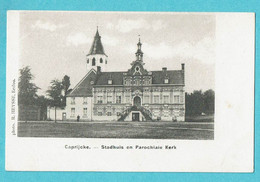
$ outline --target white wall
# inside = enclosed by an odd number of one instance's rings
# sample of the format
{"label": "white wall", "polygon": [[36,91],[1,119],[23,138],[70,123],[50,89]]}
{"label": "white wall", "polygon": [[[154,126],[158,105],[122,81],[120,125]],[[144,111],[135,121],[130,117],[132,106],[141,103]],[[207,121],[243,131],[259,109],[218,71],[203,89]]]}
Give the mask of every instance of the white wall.
{"label": "white wall", "polygon": [[[55,108],[53,107],[48,107],[47,110],[47,119],[50,120],[55,120]],[[62,118],[63,113],[66,113],[66,110],[65,109],[57,108],[56,108],[56,120],[62,120],[63,116]]]}
{"label": "white wall", "polygon": [[[67,120],[77,120],[77,116],[80,116],[80,120],[92,120],[92,97],[86,97],[87,102],[85,104],[84,101],[84,97],[73,97],[75,98],[75,102],[74,104],[70,101],[72,101],[72,97],[67,97],[66,100],[66,106]],[[72,111],[72,107],[73,108],[75,109],[75,113],[73,115]],[[84,108],[87,108],[87,112],[85,115],[84,112]]]}
{"label": "white wall", "polygon": [[[87,56],[86,61],[87,72],[91,70],[92,68],[96,70],[97,72],[97,66],[100,66],[101,67],[101,71],[105,71],[107,70],[107,66],[106,61],[106,59],[108,64],[108,57],[104,55],[98,54],[95,55],[91,55]],[[92,59],[94,58],[96,59],[96,63],[95,66],[92,66]],[[103,63],[100,63],[100,58],[104,59],[103,60]],[[87,63],[87,61],[89,58],[89,63]]]}

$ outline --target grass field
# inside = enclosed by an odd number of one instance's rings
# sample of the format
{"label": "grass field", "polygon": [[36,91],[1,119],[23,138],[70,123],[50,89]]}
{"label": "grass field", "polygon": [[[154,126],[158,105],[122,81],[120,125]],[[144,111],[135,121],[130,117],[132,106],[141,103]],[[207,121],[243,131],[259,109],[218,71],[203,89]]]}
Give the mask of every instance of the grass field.
{"label": "grass field", "polygon": [[214,140],[214,123],[210,122],[185,122],[181,123],[169,122],[77,122],[68,122],[60,121],[56,123],[52,121],[47,122],[45,121],[39,121],[35,122],[32,121],[28,122],[18,122],[18,137],[38,137],[73,138],[119,138],[154,139],[182,139],[205,140]]}

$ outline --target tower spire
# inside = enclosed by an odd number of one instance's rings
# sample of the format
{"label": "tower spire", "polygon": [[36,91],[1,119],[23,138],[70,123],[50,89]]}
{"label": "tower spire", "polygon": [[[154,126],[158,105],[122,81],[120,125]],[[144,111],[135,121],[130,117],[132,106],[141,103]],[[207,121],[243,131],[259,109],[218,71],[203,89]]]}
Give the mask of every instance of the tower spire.
{"label": "tower spire", "polygon": [[137,44],[136,60],[139,61],[143,61],[143,53],[141,49],[142,43],[141,42],[140,35],[138,35],[139,39],[138,43]]}
{"label": "tower spire", "polygon": [[99,54],[106,55],[101,41],[101,36],[99,35],[98,26],[97,27],[97,28],[95,36],[91,47],[88,55],[92,55]]}

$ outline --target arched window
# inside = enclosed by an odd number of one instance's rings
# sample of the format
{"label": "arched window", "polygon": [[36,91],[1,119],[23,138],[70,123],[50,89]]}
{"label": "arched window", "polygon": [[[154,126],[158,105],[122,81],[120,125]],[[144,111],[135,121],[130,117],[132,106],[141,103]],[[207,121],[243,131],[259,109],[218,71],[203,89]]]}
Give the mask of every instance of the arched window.
{"label": "arched window", "polygon": [[92,66],[95,66],[96,65],[96,61],[94,57],[92,60]]}
{"label": "arched window", "polygon": [[105,64],[107,64],[107,60],[105,60]]}
{"label": "arched window", "polygon": [[103,63],[103,59],[101,57],[100,59],[100,63]]}
{"label": "arched window", "polygon": [[89,59],[87,59],[87,64],[89,64]]}

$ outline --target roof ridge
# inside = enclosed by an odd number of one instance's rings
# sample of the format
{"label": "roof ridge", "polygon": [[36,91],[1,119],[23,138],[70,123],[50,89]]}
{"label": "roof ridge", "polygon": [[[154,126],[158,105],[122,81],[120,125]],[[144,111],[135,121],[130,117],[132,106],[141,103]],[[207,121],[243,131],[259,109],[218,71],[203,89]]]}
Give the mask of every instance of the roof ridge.
{"label": "roof ridge", "polygon": [[[163,72],[165,70],[154,70],[150,72],[156,72],[154,71],[159,72]],[[181,70],[166,70],[166,72],[171,71],[183,71]]]}

